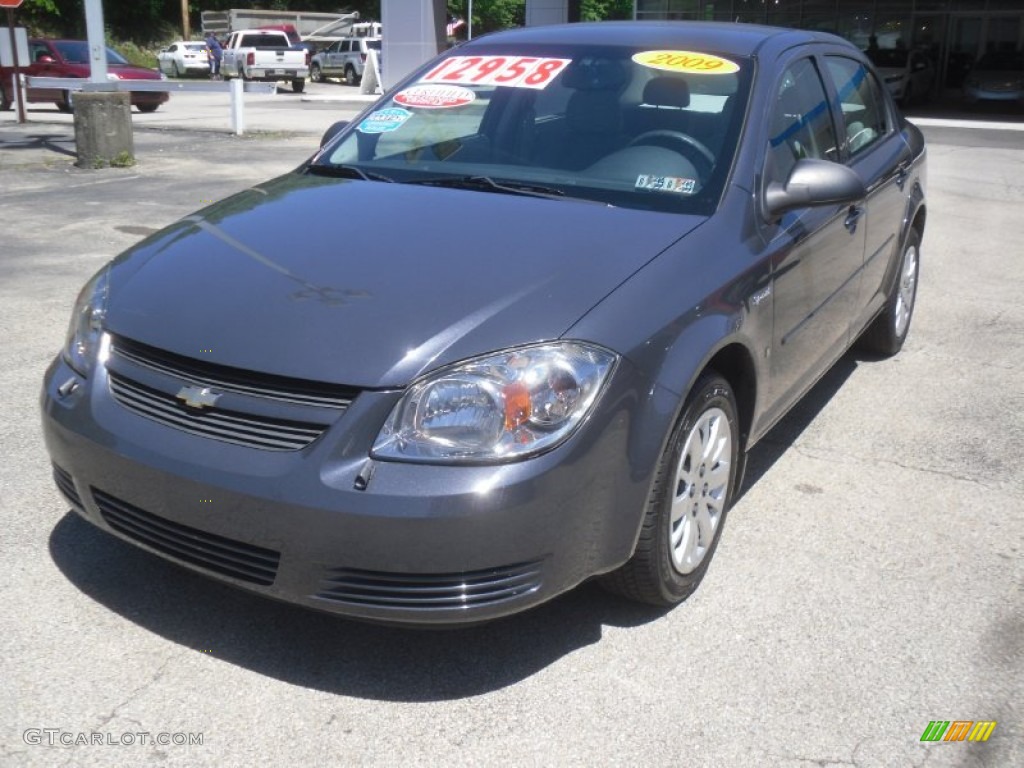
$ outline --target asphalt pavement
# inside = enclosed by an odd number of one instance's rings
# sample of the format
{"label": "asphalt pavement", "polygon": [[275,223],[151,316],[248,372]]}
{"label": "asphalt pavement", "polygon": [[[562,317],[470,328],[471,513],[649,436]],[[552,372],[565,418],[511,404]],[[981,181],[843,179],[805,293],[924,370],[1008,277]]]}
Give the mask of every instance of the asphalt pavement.
{"label": "asphalt pavement", "polygon": [[[359,624],[277,603],[225,587],[139,551],[79,520],[54,487],[39,428],[38,396],[43,371],[62,345],[72,302],[82,283],[112,255],[201,206],[296,166],[315,149],[318,135],[335,120],[354,117],[366,102],[309,100],[283,93],[247,105],[252,135],[229,136],[226,103],[175,98],[154,115],[134,114],[137,165],[127,169],[77,170],[70,119],[43,105],[20,127],[11,112],[0,113],[0,451],[0,554],[4,560],[0,633],[0,766],[396,765],[909,766],[999,767],[1024,764],[1024,301],[1020,219],[1024,204],[1024,133],[1013,124],[986,130],[961,121],[924,127],[929,140],[929,208],[917,308],[905,349],[891,361],[845,357],[753,453],[745,493],[735,506],[707,578],[693,598],[669,613],[637,607],[588,585],[526,614],[464,631],[417,632]],[[921,735],[932,720],[994,720],[998,723],[987,743],[921,743]],[[311,90],[333,98],[344,87],[329,84]],[[338,212],[339,244],[349,222]]]}

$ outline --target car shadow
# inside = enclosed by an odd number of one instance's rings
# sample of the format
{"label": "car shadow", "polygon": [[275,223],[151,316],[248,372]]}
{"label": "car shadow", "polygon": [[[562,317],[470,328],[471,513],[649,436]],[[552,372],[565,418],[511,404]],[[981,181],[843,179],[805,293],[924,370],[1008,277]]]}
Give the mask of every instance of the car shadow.
{"label": "car shadow", "polygon": [[6,140],[0,141],[0,149],[7,150],[38,150],[42,149],[72,157],[77,157],[74,137],[63,134],[40,134],[20,137],[15,140]]}
{"label": "car shadow", "polygon": [[642,625],[664,616],[667,610],[635,604],[604,592],[590,582],[540,607],[515,616],[467,628],[430,631],[366,624],[278,602],[221,584],[146,553],[97,528],[70,510],[55,526],[48,541],[51,557],[64,576],[87,596],[130,621],[177,644],[293,685],[359,698],[411,702],[459,699],[497,690],[527,678],[567,655],[600,640],[603,626],[630,627]]}
{"label": "car shadow", "polygon": [[745,477],[737,501],[760,480],[788,450],[831,400],[857,368],[859,362],[874,359],[855,351],[848,351],[763,438],[748,453]]}

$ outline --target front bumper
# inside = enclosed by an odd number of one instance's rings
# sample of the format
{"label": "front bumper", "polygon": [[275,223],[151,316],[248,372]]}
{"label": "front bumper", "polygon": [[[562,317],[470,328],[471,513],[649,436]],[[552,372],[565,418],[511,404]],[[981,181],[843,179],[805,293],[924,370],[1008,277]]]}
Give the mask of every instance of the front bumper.
{"label": "front bumper", "polygon": [[561,447],[533,459],[500,466],[432,466],[368,460],[368,448],[399,393],[363,392],[325,434],[300,451],[264,451],[182,432],[133,413],[112,398],[107,370],[100,364],[89,380],[82,379],[58,356],[46,374],[42,396],[44,434],[59,488],[83,517],[99,527],[156,554],[228,583],[293,603],[368,620],[422,625],[472,623],[514,613],[548,600],[593,575],[615,568],[630,557],[651,476],[628,462],[628,427],[636,390],[629,368],[620,366],[590,421]]}

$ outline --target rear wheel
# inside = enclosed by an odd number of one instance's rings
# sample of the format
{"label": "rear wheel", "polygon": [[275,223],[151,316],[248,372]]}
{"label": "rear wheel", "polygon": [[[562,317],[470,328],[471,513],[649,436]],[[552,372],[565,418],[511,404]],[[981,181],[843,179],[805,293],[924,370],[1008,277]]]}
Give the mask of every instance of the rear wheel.
{"label": "rear wheel", "polygon": [[176,78],[180,78],[185,77],[177,61],[173,61],[173,73]]}
{"label": "rear wheel", "polygon": [[296,78],[291,81],[292,92],[297,93],[302,93],[305,88],[305,78]]}
{"label": "rear wheel", "polygon": [[159,104],[137,104],[136,106],[139,112],[146,113],[150,113],[155,112],[159,108]]}
{"label": "rear wheel", "polygon": [[3,90],[0,86],[0,111],[7,111],[11,109],[12,105],[12,101]]}
{"label": "rear wheel", "polygon": [[633,600],[661,606],[669,606],[679,603],[692,593],[705,575],[720,538],[726,515],[733,499],[739,465],[739,430],[735,398],[728,382],[713,372],[705,372],[697,382],[688,398],[656,471],[636,549],[631,559],[616,571],[601,577],[602,584],[610,590]]}
{"label": "rear wheel", "polygon": [[73,112],[74,106],[74,99],[72,91],[63,91],[63,98],[55,103],[60,112],[69,113]]}
{"label": "rear wheel", "polygon": [[886,357],[896,355],[903,346],[908,333],[915,303],[919,269],[921,235],[916,229],[912,229],[909,235],[902,254],[895,286],[882,311],[864,332],[858,342],[858,346],[864,351]]}

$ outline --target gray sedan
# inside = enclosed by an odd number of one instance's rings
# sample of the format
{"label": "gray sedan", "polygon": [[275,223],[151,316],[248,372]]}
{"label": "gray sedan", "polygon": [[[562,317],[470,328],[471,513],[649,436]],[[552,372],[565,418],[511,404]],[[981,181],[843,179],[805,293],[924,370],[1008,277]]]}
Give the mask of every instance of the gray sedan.
{"label": "gray sedan", "polygon": [[920,132],[904,120],[869,60],[849,43],[826,34],[745,25],[647,22],[537,27],[485,36],[429,62],[352,122],[332,128],[319,152],[301,167],[187,217],[117,257],[88,282],[75,305],[66,345],[46,373],[42,396],[44,431],[57,485],[85,520],[144,549],[225,582],[294,603],[368,620],[423,625],[477,622],[525,610],[595,577],[617,594],[667,607],[689,596],[707,572],[742,481],[746,454],[854,343],[882,358],[899,352],[911,326],[925,223],[925,150]]}

